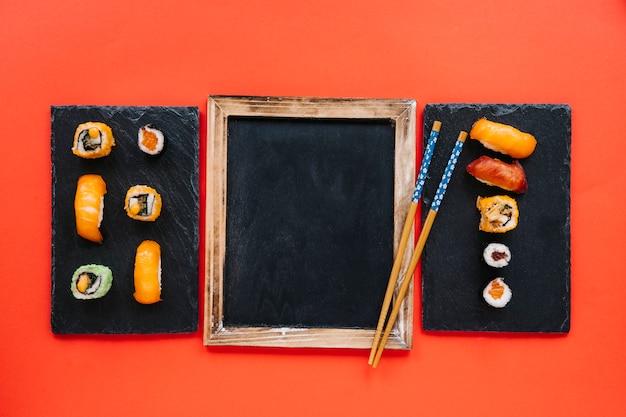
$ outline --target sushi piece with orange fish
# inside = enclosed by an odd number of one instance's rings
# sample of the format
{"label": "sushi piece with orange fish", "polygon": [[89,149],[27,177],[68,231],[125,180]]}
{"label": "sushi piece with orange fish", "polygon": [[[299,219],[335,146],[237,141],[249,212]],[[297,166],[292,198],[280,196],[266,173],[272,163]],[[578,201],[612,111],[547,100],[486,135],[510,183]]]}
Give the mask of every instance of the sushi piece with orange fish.
{"label": "sushi piece with orange fish", "polygon": [[128,189],[125,199],[125,211],[130,218],[141,221],[154,221],[160,216],[162,205],[162,199],[159,193],[154,188],[144,185],[136,185]]}
{"label": "sushi piece with orange fish", "polygon": [[87,174],[80,177],[77,183],[74,205],[75,213],[76,228],[78,235],[92,242],[100,243],[104,240],[100,230],[100,226],[103,219],[104,205],[104,196],[107,191],[105,182],[101,176],[96,174]]}
{"label": "sushi piece with orange fish", "polygon": [[157,242],[150,240],[145,240],[137,247],[134,268],[134,286],[135,290],[133,295],[136,301],[142,304],[152,304],[161,301],[161,251],[160,246]]}
{"label": "sushi piece with orange fish", "polygon": [[484,146],[491,150],[508,155],[515,159],[520,159],[528,157],[534,152],[537,142],[535,138],[532,134],[521,131],[513,126],[501,123],[490,121],[485,118],[482,118],[475,122],[470,131],[470,138],[477,140]]}

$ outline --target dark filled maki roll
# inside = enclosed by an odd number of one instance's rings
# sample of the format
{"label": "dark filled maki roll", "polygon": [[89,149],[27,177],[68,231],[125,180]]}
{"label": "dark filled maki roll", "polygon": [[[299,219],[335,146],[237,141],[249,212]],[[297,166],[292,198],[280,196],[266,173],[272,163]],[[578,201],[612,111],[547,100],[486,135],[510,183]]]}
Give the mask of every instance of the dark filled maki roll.
{"label": "dark filled maki roll", "polygon": [[140,128],[138,132],[138,145],[141,150],[146,153],[150,155],[157,155],[161,153],[164,147],[165,142],[165,138],[163,133],[152,125],[148,124]]}
{"label": "dark filled maki roll", "polygon": [[94,264],[81,265],[73,274],[71,284],[71,290],[74,298],[83,300],[100,298],[107,294],[111,287],[113,278],[112,271],[107,266]]}

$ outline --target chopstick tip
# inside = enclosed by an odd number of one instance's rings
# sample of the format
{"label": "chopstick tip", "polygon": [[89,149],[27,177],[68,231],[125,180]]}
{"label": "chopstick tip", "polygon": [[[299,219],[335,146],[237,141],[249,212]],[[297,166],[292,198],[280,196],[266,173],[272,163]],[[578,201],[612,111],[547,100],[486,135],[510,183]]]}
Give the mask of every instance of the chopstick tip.
{"label": "chopstick tip", "polygon": [[439,121],[434,121],[433,125],[432,130],[436,131],[440,131],[440,130],[442,123]]}

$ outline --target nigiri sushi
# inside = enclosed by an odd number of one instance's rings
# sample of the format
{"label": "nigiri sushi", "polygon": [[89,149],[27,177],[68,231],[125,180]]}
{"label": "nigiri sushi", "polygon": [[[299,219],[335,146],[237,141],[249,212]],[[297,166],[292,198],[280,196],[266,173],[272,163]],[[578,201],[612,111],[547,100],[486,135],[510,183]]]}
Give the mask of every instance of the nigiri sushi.
{"label": "nigiri sushi", "polygon": [[508,191],[512,191],[516,193],[525,193],[528,189],[528,185],[524,169],[517,160],[510,164],[495,158],[484,155],[469,163],[466,168],[467,172],[478,180],[488,185],[496,186]]}
{"label": "nigiri sushi", "polygon": [[162,205],[162,199],[159,193],[154,188],[144,185],[135,185],[128,190],[126,194],[124,208],[128,216],[133,219],[141,221],[154,221],[160,216]]}
{"label": "nigiri sushi", "polygon": [[104,265],[88,264],[78,267],[73,274],[71,282],[71,292],[75,298],[83,300],[100,298],[107,294],[112,285],[113,277],[111,269]]}
{"label": "nigiri sushi", "polygon": [[497,233],[503,233],[512,230],[517,227],[519,215],[519,210],[516,201],[512,197],[505,195],[495,195],[497,196],[485,197],[478,196],[476,205],[481,215],[479,226],[479,230],[486,232]]}
{"label": "nigiri sushi", "polygon": [[490,305],[497,308],[502,308],[506,306],[512,297],[512,292],[509,287],[504,281],[502,277],[498,277],[489,282],[483,291],[483,297],[486,302]]}
{"label": "nigiri sushi", "polygon": [[137,247],[135,260],[134,273],[134,285],[135,291],[133,295],[136,301],[142,304],[152,304],[161,301],[161,253],[160,246],[157,242],[150,240],[145,240]]}
{"label": "nigiri sushi", "polygon": [[78,126],[75,132],[72,152],[76,155],[83,158],[91,159],[104,157],[109,155],[114,145],[115,147],[115,140],[111,128],[104,123],[98,122],[86,122]]}
{"label": "nigiri sushi", "polygon": [[484,146],[491,150],[508,155],[515,159],[519,159],[528,157],[534,152],[537,142],[534,136],[531,134],[523,132],[512,126],[505,124],[490,121],[485,118],[482,118],[475,122],[470,131],[470,138],[477,140]]}
{"label": "nigiri sushi", "polygon": [[74,204],[75,212],[76,229],[79,236],[91,241],[98,243],[103,242],[103,237],[100,231],[100,226],[103,219],[104,205],[104,196],[106,193],[106,183],[100,175],[94,174],[87,174],[80,177],[78,181]]}
{"label": "nigiri sushi", "polygon": [[150,155],[158,155],[163,150],[165,142],[165,138],[163,133],[152,125],[148,124],[140,128],[138,132],[138,145],[141,150],[146,153]]}

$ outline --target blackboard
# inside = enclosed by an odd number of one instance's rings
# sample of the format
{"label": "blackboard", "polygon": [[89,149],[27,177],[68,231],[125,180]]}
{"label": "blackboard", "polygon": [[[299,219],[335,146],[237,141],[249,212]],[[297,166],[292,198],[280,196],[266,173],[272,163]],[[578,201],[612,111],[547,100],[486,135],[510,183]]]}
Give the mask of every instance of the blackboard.
{"label": "blackboard", "polygon": [[[413,185],[415,154],[415,103],[410,100],[353,100],[297,98],[212,97],[209,101],[207,192],[207,271],[205,344],[369,348],[377,321],[392,264],[399,223],[404,221]],[[390,344],[390,348],[407,349],[411,346],[412,305],[408,302]]]}

